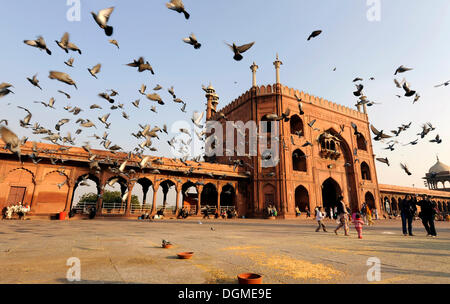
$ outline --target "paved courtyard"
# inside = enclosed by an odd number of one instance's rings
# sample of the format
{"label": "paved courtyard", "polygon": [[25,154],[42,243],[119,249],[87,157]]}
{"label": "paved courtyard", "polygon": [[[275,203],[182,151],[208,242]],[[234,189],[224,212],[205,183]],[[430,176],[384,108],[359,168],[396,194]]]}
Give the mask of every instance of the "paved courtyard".
{"label": "paved courtyard", "polygon": [[[328,233],[314,231],[317,223],[311,219],[277,221],[248,219],[228,220],[204,220],[198,219],[178,220],[170,219],[150,222],[127,219],[114,220],[96,219],[90,220],[52,221],[36,220],[0,222],[0,283],[67,283],[66,273],[69,268],[66,264],[68,258],[77,257],[81,262],[81,283],[237,283],[236,274],[244,272],[253,272],[265,275],[263,283],[368,283],[367,272],[370,267],[366,263],[371,256],[381,260],[381,283],[450,283],[450,222],[437,222],[438,238],[428,238],[420,221],[414,221],[414,237],[404,237],[401,233],[401,220],[377,220],[374,227],[364,227],[364,238],[360,240],[351,226],[351,237],[343,237],[343,230],[338,237],[332,232],[336,221],[327,220]],[[176,252],[195,251],[192,260],[180,260],[176,258]],[[171,241],[175,246],[170,249],[160,248],[162,238]]]}

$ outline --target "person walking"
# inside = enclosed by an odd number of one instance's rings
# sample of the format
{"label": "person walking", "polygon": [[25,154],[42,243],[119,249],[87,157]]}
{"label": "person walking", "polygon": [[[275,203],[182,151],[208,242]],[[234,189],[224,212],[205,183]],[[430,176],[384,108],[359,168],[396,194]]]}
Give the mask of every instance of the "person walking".
{"label": "person walking", "polygon": [[321,228],[322,228],[324,232],[327,232],[325,225],[323,224],[323,220],[325,217],[321,210],[323,208],[319,207],[317,209],[316,215],[316,219],[318,223],[318,229],[317,227],[316,232],[319,232]]}
{"label": "person walking", "polygon": [[402,221],[402,225],[403,235],[406,236],[409,234],[409,236],[414,236],[413,232],[412,231],[412,224],[413,218],[417,209],[415,203],[412,199],[410,195],[408,193],[403,200],[399,199],[399,205],[400,213]]}
{"label": "person walking", "polygon": [[420,217],[425,228],[427,232],[427,236],[436,237],[437,235],[435,227],[434,220],[436,214],[435,205],[427,195],[424,195],[423,199],[416,203],[419,207],[420,205],[421,210],[419,214],[419,218]]}
{"label": "person walking", "polygon": [[374,223],[372,219],[372,210],[371,212],[370,208],[366,207],[366,212],[367,224],[368,226],[372,226]]}
{"label": "person walking", "polygon": [[349,231],[348,222],[348,213],[346,209],[346,206],[343,201],[343,197],[341,194],[338,199],[337,207],[336,214],[337,212],[337,217],[339,221],[339,225],[337,227],[334,231],[337,236],[338,234],[338,230],[342,227],[344,227],[345,235],[345,236],[349,236],[348,229]]}
{"label": "person walking", "polygon": [[307,218],[311,217],[311,213],[310,212],[309,207],[306,207],[306,218]]}
{"label": "person walking", "polygon": [[361,217],[359,213],[356,213],[353,222],[356,230],[358,234],[358,238],[361,239],[362,239],[362,231],[364,223],[364,222],[361,218]]}

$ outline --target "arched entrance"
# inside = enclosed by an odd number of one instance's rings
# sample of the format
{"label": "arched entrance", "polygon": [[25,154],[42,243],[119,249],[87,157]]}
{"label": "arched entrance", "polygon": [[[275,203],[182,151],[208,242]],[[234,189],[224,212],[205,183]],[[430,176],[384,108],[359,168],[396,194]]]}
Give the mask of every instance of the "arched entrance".
{"label": "arched entrance", "polygon": [[[356,183],[356,177],[355,168],[353,164],[355,164],[354,158],[352,150],[345,139],[337,132],[333,129],[330,129],[325,132],[339,139],[338,144],[334,144],[336,150],[342,154],[343,158],[339,157],[336,165],[343,166],[345,169],[346,182],[346,186],[341,189],[339,188],[344,194],[344,190],[347,195],[343,195],[348,197],[349,203],[351,210],[358,210],[359,206],[358,201],[358,193]],[[333,147],[330,141],[330,151]],[[352,164],[349,166],[344,164]]]}
{"label": "arched entrance", "polygon": [[365,197],[365,201],[367,205],[371,210],[375,208],[376,208],[375,205],[375,200],[373,194],[370,192],[366,192]]}
{"label": "arched entrance", "polygon": [[230,184],[228,184],[222,187],[222,191],[220,195],[220,204],[222,211],[223,209],[227,210],[231,209],[232,210],[236,208],[235,203],[235,191],[234,187]]}
{"label": "arched entrance", "polygon": [[307,189],[303,186],[301,185],[297,187],[295,191],[295,203],[296,207],[298,207],[300,211],[305,212],[306,210],[306,208],[310,208],[309,203],[309,195]]}
{"label": "arched entrance", "polygon": [[329,207],[333,208],[337,205],[337,201],[338,197],[342,193],[341,189],[339,185],[334,179],[330,178],[327,178],[322,185],[322,197],[323,207],[326,211]]}
{"label": "arched entrance", "polygon": [[204,186],[202,191],[201,194],[201,208],[208,206],[212,209],[213,209],[217,208],[218,202],[218,193],[217,189],[215,185],[211,183],[209,183]]}

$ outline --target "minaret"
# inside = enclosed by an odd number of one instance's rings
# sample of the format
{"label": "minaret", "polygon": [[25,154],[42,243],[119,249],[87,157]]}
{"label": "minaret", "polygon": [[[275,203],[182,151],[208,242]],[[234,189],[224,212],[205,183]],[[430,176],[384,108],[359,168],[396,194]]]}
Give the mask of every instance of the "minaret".
{"label": "minaret", "polygon": [[254,61],[251,67],[250,65],[250,68],[252,72],[252,87],[256,87],[257,86],[256,79],[256,73],[259,67],[259,66],[255,64],[255,63]]}
{"label": "minaret", "polygon": [[210,120],[212,117],[216,112],[217,105],[218,103],[219,97],[216,93],[215,89],[213,88],[211,84],[205,89],[205,90],[207,94],[205,95],[207,99],[207,111],[206,120]]}
{"label": "minaret", "polygon": [[278,54],[277,52],[276,61],[272,64],[274,64],[276,71],[276,84],[280,84],[280,67],[283,63],[279,60],[278,55]]}

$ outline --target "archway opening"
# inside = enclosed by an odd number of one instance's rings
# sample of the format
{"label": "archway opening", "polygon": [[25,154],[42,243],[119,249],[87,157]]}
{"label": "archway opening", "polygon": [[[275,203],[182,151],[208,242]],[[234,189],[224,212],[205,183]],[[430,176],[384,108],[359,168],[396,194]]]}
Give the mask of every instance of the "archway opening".
{"label": "archway opening", "polygon": [[193,214],[197,212],[197,205],[199,198],[198,191],[196,185],[192,182],[188,182],[182,185],[182,195],[183,203],[182,208],[186,208],[190,214]]}
{"label": "archway opening", "polygon": [[304,135],[303,131],[303,122],[301,118],[297,115],[293,115],[290,119],[290,130],[292,135],[302,136]]}
{"label": "archway opening", "polygon": [[331,178],[327,178],[322,185],[322,195],[323,207],[326,211],[329,208],[333,208],[337,205],[337,201],[339,196],[342,192],[340,187],[338,183],[333,179]]}
{"label": "archway opening", "polygon": [[133,194],[128,192],[127,180],[121,176],[116,176],[109,178],[106,185],[104,188],[102,203],[102,213],[111,214],[121,214],[125,213],[128,197],[128,196]]}
{"label": "archway opening", "polygon": [[370,169],[367,163],[366,162],[362,162],[361,165],[361,171],[362,179],[370,181],[371,180],[371,176]]}
{"label": "archway opening", "polygon": [[90,174],[86,174],[79,177],[76,182],[74,186],[74,192],[72,198],[71,207],[72,213],[82,213],[97,205],[99,190],[99,179],[94,175]]}
{"label": "archway opening", "polygon": [[295,191],[295,203],[296,207],[298,207],[301,212],[306,212],[307,207],[308,209],[310,208],[309,195],[307,190],[303,185],[302,187],[301,185],[297,187]]}
{"label": "archway opening", "polygon": [[235,201],[235,191],[234,187],[230,184],[228,184],[224,186],[223,185],[220,197],[221,212],[223,210],[227,211],[229,210],[233,210],[236,208]]}
{"label": "archway opening", "polygon": [[156,193],[156,207],[155,207],[157,211],[161,211],[169,213],[174,213],[176,209],[177,204],[176,199],[176,186],[174,182],[170,180],[163,180],[160,184]]}
{"label": "archway opening", "polygon": [[370,192],[366,192],[365,197],[365,201],[367,205],[371,210],[375,208],[375,199],[372,193]]}
{"label": "archway opening", "polygon": [[365,138],[363,137],[365,136],[360,135],[358,136],[357,137],[357,144],[358,150],[368,151],[367,150],[367,143]]}
{"label": "archway opening", "polygon": [[207,183],[203,188],[201,195],[201,208],[208,206],[212,212],[217,208],[218,202],[218,193],[217,189],[215,185],[211,183]]}
{"label": "archway opening", "polygon": [[293,170],[296,171],[306,172],[307,170],[306,156],[302,150],[298,149],[293,152],[292,157]]}

